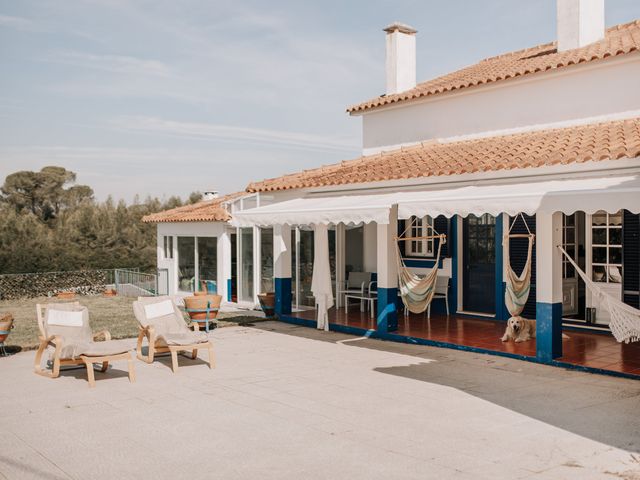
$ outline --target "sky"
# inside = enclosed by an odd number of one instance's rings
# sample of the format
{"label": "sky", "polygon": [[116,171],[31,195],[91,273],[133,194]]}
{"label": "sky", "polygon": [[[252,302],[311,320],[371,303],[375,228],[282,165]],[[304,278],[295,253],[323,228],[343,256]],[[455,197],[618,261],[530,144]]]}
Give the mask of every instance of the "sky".
{"label": "sky", "polygon": [[[419,82],[474,63],[490,56],[555,40],[555,0],[325,0],[321,1],[269,0],[0,0],[0,179],[17,170],[37,170],[46,165],[60,165],[77,173],[79,182],[93,186],[97,199],[116,198],[187,196],[192,191],[218,190],[224,194],[244,189],[249,182],[358,157],[361,151],[361,118],[345,114],[346,107],[384,93],[384,27],[397,20],[417,28],[417,76]],[[640,18],[640,0],[606,0],[606,22],[608,26]]]}

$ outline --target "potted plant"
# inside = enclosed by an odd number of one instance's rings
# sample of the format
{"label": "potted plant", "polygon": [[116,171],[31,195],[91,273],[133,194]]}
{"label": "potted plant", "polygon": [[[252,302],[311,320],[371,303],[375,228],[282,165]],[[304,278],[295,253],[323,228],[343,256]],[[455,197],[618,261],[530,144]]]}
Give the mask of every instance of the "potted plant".
{"label": "potted plant", "polygon": [[267,293],[262,293],[258,295],[259,302],[264,313],[267,318],[273,318],[275,314],[275,292],[265,292]]}
{"label": "potted plant", "polygon": [[196,295],[184,298],[185,309],[192,323],[197,325],[204,324],[206,330],[208,331],[209,322],[216,319],[217,317],[222,298],[220,295]]}

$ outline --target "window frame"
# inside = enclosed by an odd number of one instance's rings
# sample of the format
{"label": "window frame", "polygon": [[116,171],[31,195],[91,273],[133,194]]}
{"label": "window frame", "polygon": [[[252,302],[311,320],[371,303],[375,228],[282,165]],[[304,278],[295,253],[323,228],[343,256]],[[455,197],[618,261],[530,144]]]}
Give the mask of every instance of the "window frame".
{"label": "window frame", "polygon": [[174,257],[174,243],[173,239],[174,239],[173,235],[164,235],[163,242],[163,251],[164,259],[173,259]]}
{"label": "window frame", "polygon": [[[623,216],[621,211],[612,214],[604,211],[598,211],[591,216],[590,228],[591,230],[591,275],[592,281],[601,284],[621,285],[623,280],[622,238],[623,230]],[[597,248],[604,248],[606,252],[606,262],[594,262],[594,250]],[[596,229],[606,230],[605,243],[595,243],[593,232]],[[616,263],[611,262],[610,253],[610,248],[619,248],[621,253],[620,262]],[[619,268],[621,282],[616,282],[611,280],[610,271],[611,267]],[[620,243],[611,244],[611,230],[620,230]],[[604,278],[598,281],[595,277],[595,273],[596,267],[604,267]],[[604,225],[594,225],[594,217],[603,215],[606,219]],[[620,216],[620,223],[612,226],[610,216]]]}
{"label": "window frame", "polygon": [[[420,218],[414,216],[404,221],[405,233],[405,237],[422,237],[434,235],[433,218],[428,215]],[[404,241],[405,245],[404,250],[405,257],[435,258],[435,238],[430,239],[414,240]]]}

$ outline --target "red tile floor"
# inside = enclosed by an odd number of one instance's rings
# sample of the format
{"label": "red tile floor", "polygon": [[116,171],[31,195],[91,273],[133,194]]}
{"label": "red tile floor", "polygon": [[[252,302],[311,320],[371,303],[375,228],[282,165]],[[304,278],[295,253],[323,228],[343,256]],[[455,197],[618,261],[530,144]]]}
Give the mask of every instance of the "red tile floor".
{"label": "red tile floor", "polygon": [[[489,319],[439,315],[435,315],[429,320],[423,315],[412,315],[408,317],[400,316],[397,334],[407,336],[521,355],[535,357],[535,340],[521,343],[503,342],[500,339],[504,333],[505,323]],[[569,338],[563,340],[563,356],[555,360],[578,365],[640,375],[640,343],[624,344],[619,343],[609,334],[595,333],[564,329]],[[355,306],[346,315],[344,309],[331,309],[329,313],[330,323],[375,330],[375,322],[367,313],[358,311]],[[296,317],[315,321],[315,310],[308,310],[291,314]]]}

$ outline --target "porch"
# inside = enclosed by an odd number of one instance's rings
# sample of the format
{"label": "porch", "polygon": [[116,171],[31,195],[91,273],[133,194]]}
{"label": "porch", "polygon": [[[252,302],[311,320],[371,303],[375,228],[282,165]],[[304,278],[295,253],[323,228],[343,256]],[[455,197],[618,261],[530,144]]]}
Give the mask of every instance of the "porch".
{"label": "porch", "polygon": [[[506,322],[486,318],[452,315],[433,314],[430,320],[423,315],[398,316],[398,327],[396,331],[388,333],[377,332],[376,321],[366,312],[362,312],[355,308],[346,313],[344,308],[331,308],[329,312],[330,329],[335,331],[417,344],[430,345],[500,355],[532,361],[536,361],[536,340],[519,343],[501,341]],[[640,379],[640,343],[623,344],[617,342],[610,334],[566,328],[562,331],[569,337],[562,340],[562,356],[555,359],[552,364],[562,366],[636,378]],[[282,321],[312,326],[316,325],[316,310],[302,310],[281,317]]]}

